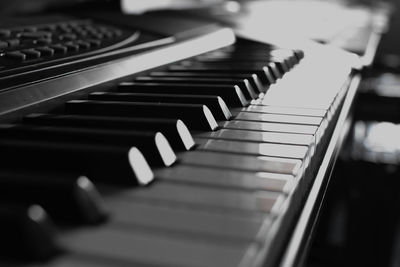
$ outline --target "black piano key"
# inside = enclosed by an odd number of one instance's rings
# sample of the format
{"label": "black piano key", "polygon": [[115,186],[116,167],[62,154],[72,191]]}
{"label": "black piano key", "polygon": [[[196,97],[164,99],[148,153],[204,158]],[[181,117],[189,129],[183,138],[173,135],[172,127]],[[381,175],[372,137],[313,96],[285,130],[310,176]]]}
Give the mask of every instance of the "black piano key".
{"label": "black piano key", "polygon": [[36,203],[42,206],[50,215],[54,219],[62,223],[85,223],[94,224],[104,221],[107,215],[103,202],[97,190],[90,180],[85,176],[61,174],[16,172],[13,171],[5,172],[0,172],[0,203],[11,201],[21,203]]}
{"label": "black piano key", "polygon": [[191,84],[171,83],[148,83],[130,82],[120,83],[118,90],[126,92],[146,93],[169,94],[182,94],[205,95],[209,95],[220,96],[229,106],[236,107],[241,107],[246,106],[249,104],[244,95],[242,91],[238,86],[232,85],[220,85],[216,86],[212,85],[195,85]]}
{"label": "black piano key", "polygon": [[227,60],[229,61],[205,62],[196,62],[188,61],[180,63],[179,65],[189,68],[197,68],[202,67],[206,68],[237,69],[248,69],[269,70],[269,72],[265,72],[273,75],[275,79],[281,78],[285,72],[281,70],[278,66],[281,63],[277,62],[266,62],[268,63],[260,62],[262,63],[254,62],[236,62]]}
{"label": "black piano key", "polygon": [[5,259],[22,262],[47,260],[57,255],[60,251],[59,246],[56,240],[56,233],[54,225],[43,208],[38,205],[24,205],[16,203],[0,203],[0,258]]}
{"label": "black piano key", "polygon": [[203,72],[151,72],[150,75],[152,77],[178,77],[183,78],[187,77],[196,78],[209,78],[242,79],[247,79],[250,83],[254,89],[256,89],[258,93],[262,93],[267,91],[268,87],[263,85],[260,80],[258,76],[255,74],[249,74],[227,73],[223,73]]}
{"label": "black piano key", "polygon": [[24,170],[42,170],[78,173],[82,173],[94,180],[110,183],[115,183],[133,185],[145,185],[149,183],[154,179],[154,175],[147,162],[141,152],[136,147],[120,146],[79,144],[64,142],[36,141],[30,140],[8,139],[2,139],[0,142],[0,149],[2,153],[0,156],[0,169],[5,170],[14,168]]}
{"label": "black piano key", "polygon": [[[225,58],[223,57],[207,58],[203,59],[197,59],[193,61],[185,61],[181,62],[182,65],[187,66],[201,66],[214,65],[231,66],[254,67],[261,67],[259,68],[271,66],[271,70],[276,74],[278,73],[274,71],[279,71],[279,77],[282,77],[283,74],[289,71],[292,66],[293,65],[286,60],[274,57],[266,57],[261,56],[252,58],[247,55],[239,56],[234,55],[233,57],[230,56]],[[273,69],[276,68],[276,70]]]}
{"label": "black piano key", "polygon": [[103,101],[83,100],[75,100],[67,102],[66,106],[67,112],[76,114],[93,115],[118,116],[121,117],[152,117],[180,119],[192,130],[201,130],[212,131],[217,129],[218,125],[212,113],[207,106],[199,104],[185,104],[151,103],[129,102]]}
{"label": "black piano key", "polygon": [[142,102],[172,103],[200,104],[206,105],[212,112],[216,119],[221,120],[227,120],[231,119],[232,115],[224,100],[220,96],[204,95],[189,95],[167,94],[136,93],[128,93],[106,92],[94,92],[87,97],[91,100],[110,101]]}
{"label": "black piano key", "polygon": [[258,96],[254,89],[250,83],[247,79],[237,79],[215,78],[195,78],[187,77],[183,78],[173,77],[150,77],[139,77],[135,78],[135,82],[139,82],[146,83],[144,82],[153,83],[172,83],[177,84],[181,83],[185,84],[202,85],[202,84],[209,85],[237,85],[241,89],[247,100],[251,101],[250,100],[258,98]]}
{"label": "black piano key", "polygon": [[28,124],[39,125],[58,126],[75,127],[92,128],[111,129],[128,131],[159,131],[165,135],[173,148],[177,150],[189,150],[193,148],[195,144],[191,134],[185,124],[181,120],[149,118],[137,118],[115,117],[95,116],[91,116],[68,114],[30,114],[23,119],[24,123]]}
{"label": "black piano key", "polygon": [[126,147],[134,146],[141,150],[147,161],[152,165],[157,166],[171,166],[177,159],[175,154],[166,138],[159,132],[147,132],[133,131],[115,130],[75,127],[47,126],[40,126],[16,124],[5,124],[0,126],[0,137],[5,138],[24,138],[30,140],[44,140],[72,143],[77,143],[97,145],[122,145]]}
{"label": "black piano key", "polygon": [[167,68],[171,72],[204,72],[225,73],[248,74],[256,74],[264,85],[267,86],[275,82],[276,80],[272,75],[270,71],[267,67],[262,68],[254,67],[235,67],[213,66],[209,66],[207,67],[203,66],[199,67],[174,65]]}

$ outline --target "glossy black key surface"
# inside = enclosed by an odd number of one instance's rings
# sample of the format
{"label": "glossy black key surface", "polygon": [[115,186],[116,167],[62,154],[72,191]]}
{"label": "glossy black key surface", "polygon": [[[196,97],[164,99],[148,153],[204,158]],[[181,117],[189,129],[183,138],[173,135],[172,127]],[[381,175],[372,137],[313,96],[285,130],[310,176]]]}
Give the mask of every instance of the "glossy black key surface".
{"label": "glossy black key surface", "polygon": [[0,167],[1,170],[8,170],[15,168],[22,170],[43,170],[67,172],[82,173],[94,180],[98,180],[110,183],[116,183],[132,185],[145,185],[152,181],[154,177],[153,173],[146,160],[138,149],[134,147],[120,146],[77,144],[65,142],[36,141],[16,139],[2,139],[0,142],[0,148],[2,152]]}
{"label": "glossy black key surface", "polygon": [[0,172],[0,203],[5,203],[9,202],[18,203],[36,203],[42,206],[50,215],[54,219],[61,223],[98,223],[104,221],[107,215],[103,201],[92,182],[85,176],[62,174],[58,173],[20,172],[11,171],[7,172]]}
{"label": "glossy black key surface", "polygon": [[69,114],[30,114],[24,118],[24,123],[28,124],[37,125],[76,127],[90,128],[111,129],[128,131],[159,131],[165,135],[173,148],[179,150],[189,150],[193,148],[195,144],[191,135],[185,124],[181,120],[150,118],[137,118],[94,116],[90,116]]}
{"label": "glossy black key surface", "polygon": [[262,68],[256,67],[238,67],[210,66],[207,67],[203,66],[195,66],[197,67],[192,66],[188,67],[188,66],[173,65],[167,69],[172,72],[203,72],[226,73],[249,74],[256,74],[260,79],[263,84],[267,86],[275,82],[276,80],[272,75],[267,67]]}
{"label": "glossy black key surface", "polygon": [[239,87],[234,85],[220,85],[216,86],[212,85],[199,85],[176,83],[148,83],[130,82],[126,82],[119,85],[119,91],[129,92],[146,93],[169,94],[183,94],[206,95],[213,95],[219,96],[230,106],[239,107],[248,105],[248,102],[245,97],[243,93]]}
{"label": "glossy black key surface", "polygon": [[170,72],[151,72],[150,75],[152,77],[172,77],[183,78],[187,77],[196,78],[213,78],[236,79],[247,79],[250,83],[254,89],[255,89],[260,93],[267,91],[268,87],[263,85],[260,80],[256,74],[247,74],[229,73],[225,73],[203,72],[176,72],[172,71]]}
{"label": "glossy black key surface", "polygon": [[99,145],[120,145],[126,147],[134,146],[141,150],[145,157],[151,165],[162,166],[169,166],[175,162],[176,157],[167,140],[160,132],[133,131],[113,130],[106,129],[84,128],[50,126],[14,125],[0,125],[0,137],[5,138],[24,138],[28,137],[28,140],[45,140],[69,143]]}
{"label": "glossy black key surface", "polygon": [[74,114],[97,115],[131,117],[153,117],[180,119],[191,129],[211,131],[217,129],[218,126],[212,113],[206,106],[199,104],[170,104],[130,102],[100,101],[84,100],[67,101],[67,111]]}
{"label": "glossy black key surface", "polygon": [[227,106],[225,102],[222,98],[218,96],[206,95],[194,95],[172,94],[161,94],[131,93],[127,93],[119,92],[121,93],[111,92],[94,92],[87,97],[91,100],[110,101],[142,102],[172,103],[200,104],[206,105],[211,111],[217,120],[227,120],[231,119],[232,115]]}
{"label": "glossy black key surface", "polygon": [[55,227],[44,209],[38,205],[24,205],[13,203],[0,203],[0,237],[0,259],[4,260],[12,260],[21,262],[35,260],[37,261],[46,260],[58,254],[59,248],[55,236]]}
{"label": "glossy black key surface", "polygon": [[237,79],[215,78],[195,78],[187,77],[183,78],[171,77],[137,77],[134,82],[140,82],[145,83],[143,82],[154,83],[170,83],[177,84],[181,83],[189,85],[199,85],[203,84],[208,85],[237,85],[241,89],[243,94],[245,95],[247,100],[256,99],[258,96],[254,89],[250,83],[247,79]]}

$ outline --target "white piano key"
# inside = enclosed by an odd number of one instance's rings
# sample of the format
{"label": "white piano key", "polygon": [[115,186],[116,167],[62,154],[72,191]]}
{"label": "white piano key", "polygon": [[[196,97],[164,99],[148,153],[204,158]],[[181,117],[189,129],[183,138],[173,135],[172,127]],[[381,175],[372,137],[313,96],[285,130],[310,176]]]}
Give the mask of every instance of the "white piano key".
{"label": "white piano key", "polygon": [[197,185],[195,186],[186,184],[168,183],[164,183],[160,181],[143,190],[132,190],[134,189],[119,190],[119,198],[129,200],[133,202],[138,201],[143,201],[155,203],[160,203],[164,204],[168,202],[172,204],[186,206],[193,206],[216,210],[223,212],[240,213],[248,214],[249,212],[272,213],[276,213],[285,199],[285,195],[281,193],[264,191],[250,191],[234,189],[227,189],[210,187]]}
{"label": "white piano key", "polygon": [[230,129],[248,130],[259,131],[281,132],[286,133],[290,133],[309,134],[313,135],[317,132],[318,126],[294,124],[276,123],[262,122],[246,121],[242,121],[236,120],[234,121],[225,122],[222,126],[223,128]]}
{"label": "white piano key", "polygon": [[251,105],[245,108],[241,108],[237,110],[251,112],[259,112],[277,114],[285,114],[289,115],[306,116],[320,117],[324,117],[326,113],[326,110],[322,109],[318,109],[296,108],[287,107],[273,106],[274,105],[269,106],[260,104],[257,103],[261,100],[254,100]]}
{"label": "white piano key", "polygon": [[217,266],[221,267],[248,266],[250,259],[246,254],[253,254],[256,248],[251,243],[237,244],[233,245],[224,243],[194,240],[177,236],[160,235],[159,233],[152,233],[145,231],[122,231],[115,229],[98,228],[96,229],[84,229],[70,234],[63,237],[61,241],[65,246],[67,250],[74,254],[102,258],[119,262],[123,262],[128,265],[135,266],[142,264],[147,264],[153,266],[176,266],[199,267],[212,267]]}
{"label": "white piano key", "polygon": [[309,156],[309,147],[307,146],[287,145],[283,144],[261,143],[248,142],[240,141],[234,141],[218,140],[196,139],[198,144],[199,142],[198,149],[208,151],[216,151],[233,153],[260,156],[281,157],[298,159],[302,160]]}
{"label": "white piano key", "polygon": [[180,159],[181,163],[187,164],[220,168],[234,169],[238,170],[258,172],[269,172],[274,173],[287,174],[296,176],[301,170],[302,162],[299,160],[278,158],[264,157],[260,156],[258,157],[243,155],[234,155],[223,153],[200,151],[195,151],[184,154]]}
{"label": "white piano key", "polygon": [[319,126],[322,122],[322,118],[317,117],[299,116],[288,115],[276,114],[261,113],[249,112],[241,112],[237,114],[236,115],[235,120],[255,121],[258,122],[273,122],[280,123],[299,124]]}
{"label": "white piano key", "polygon": [[262,241],[265,237],[266,231],[270,228],[272,217],[267,215],[263,216],[250,215],[246,216],[216,212],[210,212],[209,210],[188,208],[171,205],[154,205],[121,200],[114,198],[113,200],[107,199],[108,208],[112,211],[110,222],[115,227],[121,226],[122,227],[133,228],[136,226],[165,231],[190,236],[201,239],[220,240],[233,243]]}
{"label": "white piano key", "polygon": [[267,173],[246,172],[235,170],[220,169],[183,165],[181,164],[170,168],[163,168],[155,171],[156,179],[160,180],[177,181],[190,184],[201,184],[226,188],[234,188],[252,190],[258,190],[289,193],[292,190],[294,177],[291,175]]}
{"label": "white piano key", "polygon": [[242,130],[222,129],[215,132],[200,133],[196,135],[197,138],[214,139],[236,140],[239,141],[246,141],[262,143],[262,142],[273,143],[288,144],[303,145],[307,146],[312,145],[315,140],[314,135],[304,134],[286,133],[268,132],[254,131]]}

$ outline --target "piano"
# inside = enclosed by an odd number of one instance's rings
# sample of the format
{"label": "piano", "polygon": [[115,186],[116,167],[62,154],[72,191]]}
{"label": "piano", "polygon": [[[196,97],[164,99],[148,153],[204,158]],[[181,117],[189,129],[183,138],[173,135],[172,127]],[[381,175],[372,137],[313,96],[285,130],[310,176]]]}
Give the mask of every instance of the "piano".
{"label": "piano", "polygon": [[210,17],[190,12],[155,12],[139,15],[123,15],[118,10],[94,8],[91,3],[81,7],[27,15],[5,17],[0,24],[0,191],[0,266],[63,267],[67,266],[222,267],[301,266],[304,262],[323,203],[331,172],[350,126],[352,105],[361,78],[360,70],[370,62],[386,24],[372,20],[364,27],[358,27],[367,42],[360,51],[347,52],[324,42],[280,40],[290,34],[284,32],[278,36],[265,32],[254,34],[247,23],[252,13]]}

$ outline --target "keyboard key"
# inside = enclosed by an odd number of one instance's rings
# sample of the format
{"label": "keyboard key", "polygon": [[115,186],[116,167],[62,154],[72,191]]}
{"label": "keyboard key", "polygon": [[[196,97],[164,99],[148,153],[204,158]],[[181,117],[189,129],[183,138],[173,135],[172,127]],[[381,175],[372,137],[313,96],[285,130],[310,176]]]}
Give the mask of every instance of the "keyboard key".
{"label": "keyboard key", "polygon": [[115,229],[105,229],[100,228],[83,231],[77,231],[65,237],[62,241],[68,251],[81,255],[88,255],[96,257],[100,257],[104,260],[122,262],[128,265],[160,266],[164,265],[173,266],[202,267],[209,267],[214,266],[225,267],[240,266],[241,263],[249,267],[251,257],[246,257],[249,244],[229,244],[222,242],[212,242],[187,238],[177,235],[174,236],[148,232],[137,229],[126,231]]}
{"label": "keyboard key", "polygon": [[76,100],[67,102],[67,111],[74,114],[97,115],[130,117],[152,117],[180,119],[191,129],[205,130],[212,131],[217,129],[218,125],[212,113],[206,106],[197,104],[167,104],[151,103],[129,102],[99,101],[85,100]]}
{"label": "keyboard key", "polygon": [[322,121],[322,118],[316,117],[300,116],[296,116],[280,114],[276,114],[245,112],[241,112],[236,115],[235,119],[238,120],[248,121],[263,122],[289,123],[294,124],[300,124],[317,126],[321,125]]}
{"label": "keyboard key", "polygon": [[69,49],[65,46],[60,44],[53,44],[55,45],[50,45],[49,47],[54,50],[55,53],[58,54],[66,54],[68,50]]}
{"label": "keyboard key", "polygon": [[253,215],[244,216],[228,213],[214,212],[208,209],[196,209],[189,207],[184,207],[173,205],[153,205],[145,203],[122,200],[117,198],[107,199],[109,210],[113,210],[111,223],[117,227],[120,224],[127,227],[139,225],[148,228],[161,229],[173,233],[195,237],[202,239],[218,241],[225,240],[228,242],[244,242],[262,241],[265,237],[266,232],[269,228],[271,224],[271,219],[268,215],[264,216],[259,216]]}
{"label": "keyboard key", "polygon": [[251,121],[244,121],[237,120],[233,121],[225,122],[222,126],[223,128],[230,129],[246,130],[259,131],[291,133],[307,134],[314,135],[317,133],[318,127],[311,125],[296,124],[278,123],[261,122]]}
{"label": "keyboard key", "polygon": [[294,177],[290,175],[269,173],[251,172],[235,170],[221,169],[211,168],[179,164],[170,168],[165,168],[157,170],[155,172],[156,179],[160,180],[175,181],[194,185],[198,184],[209,185],[215,187],[251,190],[256,190],[278,192],[289,192],[293,189],[292,182],[294,181]]}
{"label": "keyboard key", "polygon": [[41,52],[35,49],[25,49],[20,52],[24,53],[27,57],[27,59],[36,59],[41,57]]}
{"label": "keyboard key", "polygon": [[64,224],[70,222],[75,223],[79,222],[90,223],[98,223],[104,221],[107,213],[99,194],[94,186],[89,179],[84,176],[70,175],[63,175],[59,173],[34,173],[12,172],[0,172],[0,203],[9,202],[27,204],[32,203],[36,203],[45,208],[52,218]]}
{"label": "keyboard key", "polygon": [[72,127],[42,126],[38,126],[11,124],[9,125],[0,125],[0,136],[4,138],[20,138],[24,139],[28,137],[29,140],[44,140],[63,142],[79,143],[97,145],[95,144],[118,145],[122,145],[126,147],[135,146],[142,151],[145,157],[152,165],[159,166],[169,166],[175,162],[176,156],[164,135],[156,131],[152,132],[128,131],[119,130],[99,129],[92,128],[92,129]]}
{"label": "keyboard key", "polygon": [[180,159],[181,163],[200,166],[204,166],[237,170],[256,172],[263,172],[285,174],[296,176],[300,172],[301,164],[302,164],[300,160],[283,159],[266,157],[257,157],[245,155],[234,155],[226,153],[201,151],[194,151],[184,154]]}
{"label": "keyboard key", "polygon": [[114,117],[89,116],[79,115],[39,114],[30,114],[24,118],[24,123],[36,125],[43,125],[56,126],[92,128],[123,130],[128,132],[141,130],[150,131],[159,131],[165,135],[172,146],[178,150],[189,150],[193,148],[195,144],[191,135],[185,124],[180,120],[149,118],[136,118]]}
{"label": "keyboard key", "polygon": [[189,85],[193,84],[194,85],[204,84],[209,85],[237,85],[245,96],[247,100],[256,99],[258,96],[251,85],[247,79],[241,79],[207,78],[194,78],[186,77],[182,78],[172,77],[137,77],[134,82],[138,82],[145,83],[145,82],[152,83],[170,83],[177,84],[181,83]]}
{"label": "keyboard key", "polygon": [[171,183],[159,182],[140,190],[122,190],[119,195],[120,200],[136,202],[142,201],[165,204],[187,206],[191,205],[194,207],[229,213],[238,214],[242,213],[244,215],[256,213],[266,214],[267,213],[274,213],[278,211],[284,199],[284,195],[276,192],[260,191],[252,191],[224,188],[216,188],[207,186]]}
{"label": "keyboard key", "polygon": [[11,60],[13,60],[19,62],[25,61],[27,58],[26,54],[23,53],[19,51],[15,51],[11,52],[7,52],[5,53],[5,57]]}
{"label": "keyboard key", "polygon": [[300,134],[292,133],[285,133],[253,131],[243,130],[222,129],[216,132],[208,133],[200,133],[196,135],[197,138],[210,139],[220,139],[227,140],[242,141],[262,143],[266,142],[267,143],[290,144],[297,145],[302,145],[307,146],[312,145],[315,139],[313,135]]}
{"label": "keyboard key", "polygon": [[254,67],[230,67],[216,66],[212,67],[208,66],[190,67],[185,66],[173,65],[167,69],[172,72],[203,72],[226,73],[249,74],[256,74],[264,85],[269,85],[275,82],[275,80],[272,76],[269,69],[266,67],[262,68]]}
{"label": "keyboard key", "polygon": [[97,144],[93,145],[62,142],[36,141],[12,139],[2,139],[0,142],[0,148],[2,152],[1,161],[1,170],[14,168],[18,169],[35,170],[43,170],[74,173],[81,173],[89,177],[93,180],[116,184],[115,183],[135,185],[146,185],[154,179],[153,173],[142,154],[136,147],[113,146]]}
{"label": "keyboard key", "polygon": [[279,157],[288,158],[298,159],[302,160],[306,159],[309,155],[309,146],[291,145],[280,144],[266,143],[260,143],[240,141],[214,140],[200,139],[196,139],[196,143],[198,143],[198,149],[200,150],[209,151],[224,152],[236,154],[252,155],[256,157],[261,156]]}
{"label": "keyboard key", "polygon": [[55,52],[55,50],[51,48],[47,47],[39,47],[34,49],[40,52],[42,56],[53,56]]}
{"label": "keyboard key", "polygon": [[55,237],[55,228],[52,222],[43,208],[37,205],[24,205],[12,203],[0,203],[0,234],[1,238],[0,243],[0,257],[4,259],[25,260],[46,260],[58,254],[60,250]]}
{"label": "keyboard key", "polygon": [[220,96],[229,106],[240,107],[247,106],[248,102],[243,94],[241,90],[238,86],[221,85],[217,86],[211,85],[202,85],[184,84],[162,83],[147,83],[129,82],[119,84],[119,91],[129,92],[144,93],[171,94],[182,94],[205,95],[209,95]]}
{"label": "keyboard key", "polygon": [[209,78],[242,79],[247,79],[253,88],[257,90],[260,93],[265,92],[267,89],[261,82],[257,75],[255,74],[249,74],[227,73],[223,73],[201,72],[151,72],[150,75],[152,77],[178,77],[183,78],[187,77],[198,78]]}
{"label": "keyboard key", "polygon": [[125,93],[103,92],[94,92],[87,97],[91,100],[110,101],[119,101],[142,102],[174,103],[198,104],[202,104],[207,106],[211,111],[217,120],[227,120],[231,119],[232,115],[224,101],[220,97],[216,96],[198,95],[188,95],[166,94],[157,94],[135,93]]}

